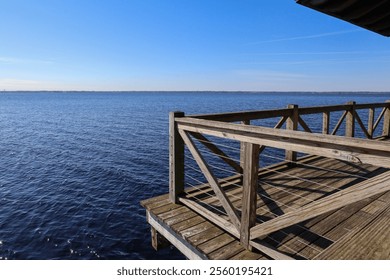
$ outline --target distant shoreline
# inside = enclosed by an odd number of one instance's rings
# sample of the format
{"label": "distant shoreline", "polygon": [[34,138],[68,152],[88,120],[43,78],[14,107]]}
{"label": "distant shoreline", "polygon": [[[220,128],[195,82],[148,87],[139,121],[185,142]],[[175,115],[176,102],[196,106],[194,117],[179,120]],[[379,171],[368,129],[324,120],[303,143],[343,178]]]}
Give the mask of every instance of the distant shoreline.
{"label": "distant shoreline", "polygon": [[386,91],[330,91],[185,91],[187,90],[181,91],[170,91],[166,90],[156,91],[147,91],[149,90],[141,91],[137,91],[133,90],[127,91],[92,91],[71,90],[67,91],[55,90],[4,90],[0,92],[1,93],[52,93],[97,93],[97,94],[101,93],[105,94],[109,93],[118,94],[131,94],[146,93],[163,94],[167,93],[190,94],[197,94],[195,93],[204,94],[262,94],[310,94],[333,95],[352,95],[350,94],[359,95],[390,95],[390,91],[386,92]]}

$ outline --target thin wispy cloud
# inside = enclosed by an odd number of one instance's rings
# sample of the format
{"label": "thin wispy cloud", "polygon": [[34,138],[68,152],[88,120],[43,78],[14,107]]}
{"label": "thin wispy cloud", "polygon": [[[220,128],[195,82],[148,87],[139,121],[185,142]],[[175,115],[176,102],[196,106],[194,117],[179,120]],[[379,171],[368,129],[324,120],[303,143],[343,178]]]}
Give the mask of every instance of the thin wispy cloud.
{"label": "thin wispy cloud", "polygon": [[34,89],[42,83],[40,81],[23,79],[5,78],[2,79],[0,79],[0,88],[1,90],[5,89],[8,90],[12,90],[18,88],[22,89],[29,88],[34,88]]}
{"label": "thin wispy cloud", "polygon": [[44,80],[23,79],[15,78],[0,78],[0,90],[52,90],[61,89],[61,85],[57,84],[56,82]]}
{"label": "thin wispy cloud", "polygon": [[266,43],[282,42],[299,40],[303,40],[320,38],[327,37],[336,36],[344,34],[353,33],[361,31],[362,30],[356,29],[352,30],[347,30],[334,32],[330,32],[317,34],[301,36],[283,38],[275,39],[249,43],[246,45],[254,45]]}
{"label": "thin wispy cloud", "polygon": [[265,61],[255,62],[257,61],[245,62],[241,63],[241,65],[288,65],[311,64],[321,65],[326,64],[351,64],[355,63],[362,64],[388,63],[390,63],[390,57],[388,56],[384,56],[382,57],[371,58],[367,58],[341,59],[328,59],[306,60],[294,60],[284,61],[286,60],[278,61]]}
{"label": "thin wispy cloud", "polygon": [[338,51],[333,51],[335,52],[329,51],[331,52],[289,52],[269,53],[244,53],[241,55],[246,56],[280,56],[299,55],[346,55],[353,54],[351,55],[360,54],[371,54],[370,52],[364,51],[350,51],[346,52]]}
{"label": "thin wispy cloud", "polygon": [[294,73],[279,71],[262,70],[250,69],[238,69],[231,72],[235,75],[250,77],[254,77],[269,80],[275,80],[279,81],[284,80],[282,81],[289,80],[293,80],[305,78],[309,77],[305,74],[298,73]]}
{"label": "thin wispy cloud", "polygon": [[50,60],[33,59],[29,59],[12,57],[0,57],[0,63],[15,64],[51,64],[54,62]]}

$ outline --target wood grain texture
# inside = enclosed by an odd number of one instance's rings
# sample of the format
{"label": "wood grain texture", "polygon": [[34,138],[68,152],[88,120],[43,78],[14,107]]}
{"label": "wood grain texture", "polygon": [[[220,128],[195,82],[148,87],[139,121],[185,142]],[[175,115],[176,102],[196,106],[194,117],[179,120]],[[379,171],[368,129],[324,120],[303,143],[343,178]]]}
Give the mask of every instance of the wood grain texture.
{"label": "wood grain texture", "polygon": [[347,103],[349,108],[348,108],[346,117],[345,136],[348,137],[354,137],[355,133],[355,118],[356,102],[352,101]]}
{"label": "wood grain texture", "polygon": [[[256,252],[252,253],[237,246],[239,242],[239,232],[233,234],[224,228],[224,223],[230,224],[232,231],[236,229],[223,218],[217,217],[221,221],[220,225],[216,225],[197,213],[195,217],[191,215],[192,210],[186,206],[175,205],[170,202],[167,195],[160,196],[143,201],[142,204],[148,206],[151,212],[155,211],[160,214],[154,216],[161,224],[170,229],[178,240],[183,240],[194,250],[206,258],[224,256],[230,259],[263,259],[267,258],[278,259],[303,258],[309,259],[318,258],[322,252],[324,257],[327,250],[333,250],[331,259],[344,258],[342,254],[347,254],[346,250],[337,250],[335,246],[340,242],[346,243],[343,248],[361,248],[361,255],[356,257],[367,259],[383,258],[389,252],[386,247],[377,247],[385,240],[383,234],[367,234],[374,240],[369,240],[371,246],[377,246],[375,250],[370,250],[365,246],[366,240],[362,238],[346,238],[353,229],[357,233],[367,227],[367,231],[374,220],[389,205],[390,191],[386,193],[367,198],[313,218],[304,223],[302,227],[294,226],[286,232],[279,231],[272,235],[274,239],[255,240],[263,242],[259,248],[263,253]],[[316,157],[307,157],[301,162],[311,164],[311,168],[297,164],[295,167],[286,167],[282,165],[275,165],[275,171],[282,170],[284,174],[308,176],[312,175],[318,183],[330,184],[336,188],[354,181],[354,177],[339,178],[335,176],[328,176],[326,172],[332,175],[331,169],[369,177],[378,175],[378,168],[366,166],[351,165],[330,159],[323,159]],[[284,204],[292,204],[300,205],[299,201],[306,201],[303,197],[308,198],[315,194],[305,184],[293,183],[286,179],[282,174],[268,170],[259,172],[260,179],[265,179],[276,186],[265,186],[268,194]],[[207,243],[219,236],[221,236],[218,240],[226,240],[218,245],[214,242],[211,249],[207,255],[200,248],[206,248],[212,243]],[[231,250],[238,253],[223,255],[223,251],[227,252],[229,248],[221,249],[228,244],[233,246]],[[275,188],[281,184],[289,188],[289,194]],[[236,196],[236,190],[228,189],[227,194],[234,193]],[[240,199],[234,202],[236,207],[240,207]],[[225,239],[227,232],[234,240]],[[388,224],[388,218],[381,221]],[[260,207],[268,207],[262,202]],[[314,165],[324,169],[315,169]],[[300,198],[293,195],[294,193],[299,194]],[[319,190],[326,187],[317,186]],[[181,250],[187,250],[178,245]],[[251,244],[254,248],[259,245]],[[185,214],[184,218],[180,216]]]}
{"label": "wood grain texture", "polygon": [[369,135],[369,139],[372,139],[374,135],[374,128],[375,112],[375,108],[370,108],[369,111],[368,116],[368,120],[367,131]]}
{"label": "wood grain texture", "polygon": [[169,196],[171,201],[175,203],[177,202],[178,195],[184,191],[184,144],[178,132],[177,125],[175,119],[180,117],[184,117],[184,112],[171,112],[169,116]]}
{"label": "wood grain texture", "polygon": [[383,129],[382,135],[386,137],[389,137],[390,135],[390,101],[387,101],[387,107],[385,107],[384,117],[383,124]]}
{"label": "wood grain texture", "polygon": [[387,207],[377,218],[371,221],[360,230],[352,230],[332,246],[317,256],[316,259],[326,259],[330,260],[334,259],[343,260],[365,260],[369,259],[382,260],[390,260],[390,231],[388,222],[390,218],[390,207]]}
{"label": "wood grain texture", "polygon": [[194,124],[191,122],[200,120],[187,120],[183,122],[192,124],[179,124],[180,130],[197,132],[224,138],[277,148],[332,158],[358,163],[366,163],[378,166],[390,168],[390,145],[381,141],[341,137],[337,136],[309,133],[298,131],[284,131],[261,127],[249,126],[251,125],[244,126],[236,124],[223,124],[222,128],[220,122],[209,121],[199,124]]}
{"label": "wood grain texture", "polygon": [[[289,109],[273,109],[271,110],[251,111],[237,112],[217,113],[211,114],[207,114],[191,115],[190,117],[202,119],[229,122],[244,121],[277,117],[289,116],[291,112]],[[301,115],[316,114],[328,112],[344,111],[348,109],[348,105],[341,104],[343,105],[313,106],[315,107],[303,107],[299,108],[299,114]],[[385,107],[389,104],[385,103],[368,103],[366,104],[357,104],[355,109],[381,108]]]}
{"label": "wood grain texture", "polygon": [[[152,244],[158,249],[163,235],[189,258],[236,259],[347,258],[389,258],[389,248],[382,245],[389,237],[384,230],[388,228],[389,213],[390,177],[390,160],[390,141],[377,141],[388,139],[390,131],[390,102],[385,103],[361,104],[351,103],[342,105],[300,108],[296,105],[290,105],[287,109],[217,114],[187,117],[182,112],[170,113],[170,161],[169,194],[142,201],[141,205],[147,210],[147,218],[152,227]],[[186,145],[208,182],[184,190],[184,145]],[[237,174],[228,178],[216,178],[197,146],[198,141],[214,154],[232,167]],[[258,168],[258,156],[267,146],[285,150],[287,161],[268,167],[264,171]],[[215,144],[210,142],[205,135],[209,135],[241,142],[240,164],[231,159]],[[307,114],[322,114],[322,133],[312,133],[309,124],[301,117]],[[251,119],[280,118],[273,128],[250,125]],[[334,130],[330,132],[330,112],[342,112]],[[368,109],[367,129],[357,110]],[[356,125],[368,139],[354,138]],[[328,135],[335,134],[345,122],[345,136]],[[310,155],[303,161],[295,158],[298,152]],[[381,137],[373,136],[377,127],[383,127]],[[375,252],[364,250],[366,243],[375,248]],[[375,109],[382,109],[378,117],[375,121]],[[299,124],[305,131],[298,131]],[[280,129],[285,123],[287,129]],[[254,249],[253,253],[246,249]],[[308,165],[301,165],[305,161]],[[241,123],[228,123],[233,121]]]}
{"label": "wood grain texture", "polygon": [[244,156],[243,179],[243,188],[241,206],[242,204],[241,213],[240,243],[247,249],[251,250],[249,243],[250,239],[250,228],[256,225],[256,215],[257,193],[258,181],[259,159],[259,146],[249,143],[244,143]]}
{"label": "wood grain texture", "polygon": [[311,203],[296,210],[280,216],[269,221],[261,224],[251,229],[251,239],[266,235],[270,233],[278,230],[317,216],[344,206],[386,191],[390,190],[390,185],[389,181],[390,175],[390,171],[387,171],[373,178],[372,178],[329,196]]}
{"label": "wood grain texture", "polygon": [[197,260],[204,259],[208,259],[206,256],[197,250],[196,250],[186,241],[180,237],[180,235],[173,231],[173,230],[163,223],[155,216],[149,212],[147,212],[147,220],[151,226],[155,229],[169,241],[173,245],[181,251],[187,258]]}
{"label": "wood grain texture", "polygon": [[[288,108],[291,109],[291,114],[288,118],[286,124],[286,131],[297,131],[298,127],[299,117],[298,109],[298,105],[292,104],[288,105]],[[286,149],[285,153],[285,157],[286,161],[291,162],[295,162],[297,158],[297,154],[295,150],[291,149],[292,150]]]}
{"label": "wood grain texture", "polygon": [[330,112],[324,112],[323,114],[323,118],[322,133],[328,135],[330,131],[329,132],[330,126]]}

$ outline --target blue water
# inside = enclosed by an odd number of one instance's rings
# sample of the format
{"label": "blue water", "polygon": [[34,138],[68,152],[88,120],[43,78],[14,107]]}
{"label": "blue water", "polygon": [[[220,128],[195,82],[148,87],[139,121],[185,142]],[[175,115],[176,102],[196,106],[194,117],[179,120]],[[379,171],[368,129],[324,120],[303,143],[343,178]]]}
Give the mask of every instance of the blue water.
{"label": "blue water", "polygon": [[270,93],[264,94],[244,93],[51,93],[12,93],[2,92],[0,98],[0,259],[179,259],[183,257],[173,248],[156,252],[150,247],[149,228],[145,220],[145,213],[139,201],[168,191],[168,112],[176,110],[184,111],[188,114],[278,108],[294,103],[301,106],[335,104],[354,100],[359,103],[382,102],[390,98],[390,94],[326,94]]}

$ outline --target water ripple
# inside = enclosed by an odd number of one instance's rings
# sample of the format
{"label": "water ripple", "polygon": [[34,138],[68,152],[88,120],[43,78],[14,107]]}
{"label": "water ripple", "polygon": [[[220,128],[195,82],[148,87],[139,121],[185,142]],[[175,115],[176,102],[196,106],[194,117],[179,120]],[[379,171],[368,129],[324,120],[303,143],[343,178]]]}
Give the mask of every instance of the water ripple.
{"label": "water ripple", "polygon": [[145,212],[139,201],[168,191],[168,112],[180,109],[188,113],[218,112],[222,111],[252,110],[266,108],[285,107],[287,103],[297,103],[301,105],[320,105],[342,103],[354,99],[359,102],[381,102],[390,96],[331,96],[295,95],[287,94],[281,97],[274,94],[265,95],[247,94],[211,94],[167,93],[163,94],[143,93],[121,94],[106,93],[0,93],[0,129],[1,133],[0,156],[0,259],[177,259],[184,258],[173,247],[156,253],[151,247],[148,226],[145,220]]}

